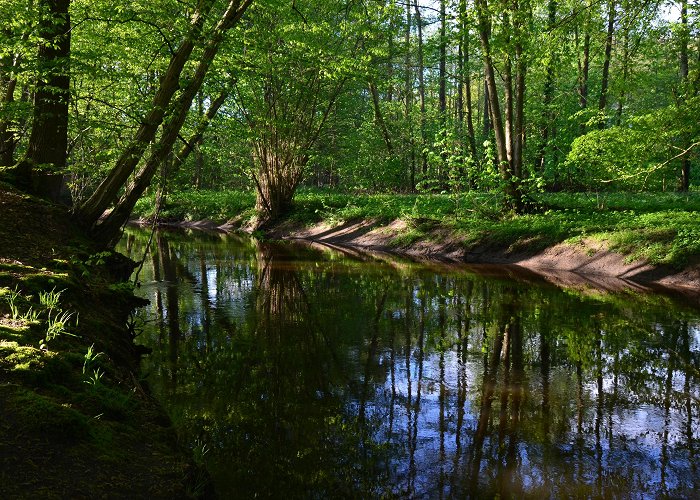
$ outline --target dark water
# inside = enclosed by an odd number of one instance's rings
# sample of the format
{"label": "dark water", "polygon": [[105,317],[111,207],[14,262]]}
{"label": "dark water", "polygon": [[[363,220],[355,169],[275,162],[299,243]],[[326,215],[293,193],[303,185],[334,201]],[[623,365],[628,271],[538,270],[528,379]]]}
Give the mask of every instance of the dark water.
{"label": "dark water", "polygon": [[[358,259],[290,244],[261,243],[244,237],[161,231],[153,240],[154,251],[146,260],[138,293],[151,300],[140,341],[154,350],[146,364],[154,391],[168,409],[186,442],[210,470],[222,498],[268,497],[305,498],[394,496],[435,498],[446,497],[694,497],[700,489],[699,454],[700,384],[700,311],[661,295],[564,291],[531,279],[527,283],[508,276],[488,277],[462,269],[432,268],[410,263]],[[119,248],[140,260],[149,233],[130,229]]]}

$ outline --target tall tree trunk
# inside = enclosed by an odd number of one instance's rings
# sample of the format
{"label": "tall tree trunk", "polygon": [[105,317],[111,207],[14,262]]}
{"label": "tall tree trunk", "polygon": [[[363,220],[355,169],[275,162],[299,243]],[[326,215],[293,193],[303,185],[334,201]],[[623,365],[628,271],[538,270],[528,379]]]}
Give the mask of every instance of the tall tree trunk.
{"label": "tall tree trunk", "polygon": [[517,0],[514,1],[516,37],[515,48],[515,54],[516,58],[514,126],[512,169],[516,183],[515,194],[518,198],[514,200],[516,211],[521,211],[523,202],[521,194],[520,183],[524,176],[523,165],[523,152],[525,144],[524,107],[526,88],[526,72],[527,70],[525,56],[523,52],[523,34],[521,22],[521,17],[523,13],[519,11],[519,5]]}
{"label": "tall tree trunk", "polygon": [[616,11],[616,0],[609,0],[608,5],[608,16],[607,33],[605,47],[604,63],[603,64],[601,84],[601,91],[598,108],[601,115],[598,127],[600,130],[604,129],[606,124],[604,115],[607,103],[607,98],[609,82],[609,74],[612,51],[612,44],[613,40]]}
{"label": "tall tree trunk", "polygon": [[71,29],[69,12],[70,0],[41,0],[38,5],[40,10],[39,27],[39,44],[37,58],[38,77],[34,95],[33,122],[26,157],[16,168],[16,179],[19,185],[34,191],[39,195],[55,201],[59,200],[67,157],[70,84],[69,71],[70,49],[70,33]]}
{"label": "tall tree trunk", "polygon": [[93,233],[96,240],[108,246],[115,244],[119,236],[120,229],[127,221],[136,203],[150,183],[158,167],[170,153],[188,114],[190,108],[219,49],[227,30],[238,22],[252,1],[246,0],[245,2],[231,1],[216,25],[209,34],[209,39],[200,58],[199,63],[192,78],[174,104],[168,120],[165,124],[159,141],[154,146],[148,159],[108,216],[94,228]]}
{"label": "tall tree trunk", "polygon": [[[446,85],[447,81],[446,68],[446,52],[447,48],[446,31],[446,0],[440,1],[439,62],[439,116],[441,132],[446,134],[447,122],[447,98]],[[447,181],[447,166],[448,154],[447,149],[444,145],[442,148],[441,160],[439,170],[436,174],[441,183]]]}
{"label": "tall tree trunk", "polygon": [[[540,173],[544,171],[547,150],[550,137],[550,121],[552,121],[552,115],[551,106],[553,98],[554,86],[554,71],[555,65],[556,51],[553,47],[546,65],[546,73],[543,94],[543,106],[541,136],[541,143],[538,158],[535,164]],[[554,30],[556,23],[557,0],[549,0],[548,5],[548,30],[550,33]]]}
{"label": "tall tree trunk", "polygon": [[629,29],[626,29],[623,36],[622,74],[622,86],[618,102],[615,122],[618,127],[621,123],[624,105],[626,97],[626,86],[629,75],[629,59],[630,55],[629,38]]}
{"label": "tall tree trunk", "polygon": [[441,124],[444,130],[446,123],[446,43],[446,0],[440,0],[440,7],[439,56],[439,109]]}
{"label": "tall tree trunk", "polygon": [[[139,127],[132,139],[117,160],[115,165],[93,194],[76,211],[77,218],[86,226],[93,226],[104,212],[117,198],[121,189],[126,183],[138,164],[147,148],[153,141],[173,97],[179,86],[180,76],[197,42],[201,41],[203,28],[207,15],[214,5],[214,0],[199,0],[191,19],[189,31],[171,57],[169,65],[160,81],[159,85],[148,112],[142,119]],[[233,0],[229,4],[229,10],[232,5],[238,6],[241,1]]]}
{"label": "tall tree trunk", "polygon": [[515,39],[514,46],[516,62],[515,89],[513,85],[511,60],[509,56],[505,60],[504,77],[506,117],[504,121],[498,96],[490,39],[491,24],[487,0],[475,0],[486,80],[488,87],[490,112],[493,125],[499,172],[505,185],[505,201],[507,206],[517,213],[522,211],[522,197],[520,179],[522,172],[522,156],[524,124],[525,67],[522,42],[523,33],[522,26],[522,13],[517,0],[512,2],[512,30],[511,26],[511,16],[505,11],[503,18],[505,29],[510,30]]}
{"label": "tall tree trunk", "polygon": [[375,123],[380,130],[389,154],[393,156],[393,147],[390,134],[383,116],[380,105],[379,93],[376,85],[372,79],[369,80],[368,86],[372,99]]}
{"label": "tall tree trunk", "polygon": [[[230,94],[230,88],[225,88],[209,106],[197,126],[194,132],[181,148],[173,160],[171,171],[173,173],[177,171],[187,158],[192,151],[197,149],[202,144],[204,134],[210,123],[215,117],[218,111]],[[199,163],[200,159],[198,156],[197,160]],[[200,171],[198,178],[202,175]]]}
{"label": "tall tree trunk", "polygon": [[418,74],[419,92],[420,114],[420,122],[421,142],[420,147],[422,159],[422,171],[423,175],[427,175],[427,156],[425,149],[427,145],[426,132],[426,111],[425,94],[423,45],[422,18],[418,0],[414,0],[415,16],[418,33]]}
{"label": "tall tree trunk", "polygon": [[[590,62],[590,35],[588,26],[586,23],[583,44],[583,59],[581,59],[581,54],[578,50],[579,44],[578,26],[575,30],[575,40],[578,56],[578,83],[579,107],[583,110],[587,108],[588,104],[588,85]],[[585,132],[585,125],[582,123],[579,128],[579,133],[582,134]]]}
{"label": "tall tree trunk", "polygon": [[[688,44],[689,40],[688,17],[687,9],[688,5],[687,0],[681,0],[681,31],[679,43],[679,71],[680,83],[681,89],[678,95],[683,96],[690,90],[687,88],[689,69]],[[690,186],[690,175],[691,167],[690,160],[686,154],[681,160],[681,172],[679,190],[683,192],[687,192]],[[690,141],[686,140],[686,147]]]}
{"label": "tall tree trunk", "polygon": [[490,99],[489,92],[489,88],[488,79],[486,75],[484,75],[483,96],[483,135],[486,139],[493,129],[493,125],[491,119]]}
{"label": "tall tree trunk", "polygon": [[504,168],[509,162],[506,146],[506,141],[497,91],[495,72],[491,53],[490,38],[490,21],[488,17],[488,13],[486,0],[475,0],[479,21],[479,31],[482,48],[482,55],[484,62],[484,68],[489,114],[493,126],[496,139],[496,151],[499,169]]}
{"label": "tall tree trunk", "polygon": [[466,0],[460,0],[462,31],[463,63],[465,97],[467,132],[467,137],[471,155],[475,161],[477,155],[473,111],[472,105],[470,55],[469,52],[470,48],[469,39],[470,34],[469,29],[466,11]]}
{"label": "tall tree trunk", "polygon": [[3,114],[0,118],[0,166],[4,166],[9,167],[14,165],[14,154],[17,142],[13,129],[17,128],[17,122],[14,117],[12,111],[12,107],[15,101],[15,94],[17,83],[17,78],[16,71],[21,59],[21,54],[16,54],[13,56],[8,54],[0,60],[0,107],[5,110]]}
{"label": "tall tree trunk", "polygon": [[408,1],[405,6],[406,10],[406,24],[404,36],[405,40],[405,100],[405,119],[408,126],[409,141],[410,169],[410,190],[415,191],[415,185],[416,163],[415,152],[415,146],[412,115],[411,111],[413,103],[413,77],[411,67],[411,59],[410,52],[411,40],[410,36],[412,23],[411,14],[411,5]]}

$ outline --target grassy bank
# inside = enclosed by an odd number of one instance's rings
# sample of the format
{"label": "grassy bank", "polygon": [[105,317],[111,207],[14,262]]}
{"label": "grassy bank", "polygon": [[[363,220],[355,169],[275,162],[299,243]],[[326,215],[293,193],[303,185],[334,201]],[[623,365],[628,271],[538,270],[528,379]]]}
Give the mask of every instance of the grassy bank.
{"label": "grassy bank", "polygon": [[[335,225],[352,220],[369,219],[384,223],[399,219],[406,222],[406,228],[394,240],[395,245],[400,246],[435,237],[448,231],[468,249],[486,246],[504,251],[535,252],[562,242],[576,243],[583,238],[601,242],[607,249],[628,255],[630,259],[643,258],[653,263],[682,267],[700,253],[700,193],[609,193],[605,194],[575,193],[542,194],[535,197],[533,213],[520,216],[502,216],[497,197],[481,193],[469,193],[458,196],[443,195],[343,194],[319,190],[301,190],[296,196],[293,212],[288,215],[289,222],[305,225],[324,223]],[[233,219],[242,224],[253,217],[254,195],[249,192],[182,192],[171,196],[161,214],[161,218],[173,220],[210,220],[221,224]],[[137,215],[147,217],[152,215],[153,200],[146,198],[137,205]]]}
{"label": "grassy bank", "polygon": [[139,352],[128,325],[129,314],[138,303],[125,279],[132,268],[131,261],[110,252],[96,252],[89,241],[69,223],[65,211],[0,185],[0,211],[4,220],[0,227],[0,458],[0,493],[3,498],[173,498],[187,496],[196,486],[185,484],[192,470],[178,447],[168,419],[147,393],[139,379]]}

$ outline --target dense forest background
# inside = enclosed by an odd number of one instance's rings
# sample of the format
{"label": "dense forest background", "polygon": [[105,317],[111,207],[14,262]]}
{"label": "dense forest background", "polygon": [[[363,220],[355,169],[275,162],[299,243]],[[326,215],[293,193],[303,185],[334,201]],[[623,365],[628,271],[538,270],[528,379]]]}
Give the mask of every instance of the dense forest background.
{"label": "dense forest background", "polygon": [[[497,194],[511,212],[527,211],[532,194],[543,191],[688,191],[699,184],[697,165],[700,137],[700,3],[639,0],[538,1],[534,0],[284,0],[160,0],[116,2],[97,0],[4,0],[0,6],[0,166],[19,185],[54,199],[70,199],[76,216],[107,242],[128,216],[140,196],[149,191],[228,190],[256,191],[258,211],[271,219],[288,209],[299,185],[346,191],[452,193],[475,191]],[[112,206],[111,216],[96,222]]]}

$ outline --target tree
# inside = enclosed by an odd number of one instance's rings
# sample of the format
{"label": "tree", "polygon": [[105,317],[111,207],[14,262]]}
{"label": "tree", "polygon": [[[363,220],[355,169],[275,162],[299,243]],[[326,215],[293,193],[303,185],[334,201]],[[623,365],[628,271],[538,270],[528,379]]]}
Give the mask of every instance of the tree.
{"label": "tree", "polygon": [[[40,0],[38,6],[38,32],[39,42],[36,62],[37,66],[37,81],[34,91],[32,130],[26,155],[16,168],[15,174],[18,185],[28,188],[54,201],[58,201],[63,183],[63,172],[66,166],[68,141],[69,97],[69,72],[71,28],[69,9],[70,0]],[[7,154],[11,153],[10,138],[4,141]],[[7,90],[9,98],[14,90],[13,86],[9,85]]]}
{"label": "tree", "polygon": [[[498,167],[502,180],[505,184],[506,206],[517,213],[523,210],[523,194],[521,185],[523,158],[524,134],[524,108],[526,65],[524,50],[526,23],[530,15],[529,3],[514,0],[499,12],[492,12],[487,0],[476,0],[476,5],[485,75],[488,88],[489,110],[494,130]],[[504,82],[504,97],[502,106],[496,82],[496,66],[492,46],[492,15],[500,15],[506,41],[500,52],[503,58],[502,71]],[[515,63],[515,74],[513,77],[513,63]]]}
{"label": "tree", "polygon": [[362,40],[352,32],[348,17],[354,13],[341,11],[335,2],[313,7],[307,2],[296,2],[294,12],[287,9],[273,10],[255,10],[256,21],[243,35],[244,51],[246,55],[241,79],[236,87],[236,102],[249,130],[248,139],[251,147],[253,167],[250,174],[255,182],[260,225],[277,218],[290,208],[295,191],[302,179],[313,148],[324,128],[350,74],[363,74],[354,58]]}

